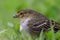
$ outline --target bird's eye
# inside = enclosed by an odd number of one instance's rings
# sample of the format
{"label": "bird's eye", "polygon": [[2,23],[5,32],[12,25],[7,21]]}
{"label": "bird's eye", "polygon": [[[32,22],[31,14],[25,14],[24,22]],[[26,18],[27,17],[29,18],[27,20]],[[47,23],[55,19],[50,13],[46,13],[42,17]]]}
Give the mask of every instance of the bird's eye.
{"label": "bird's eye", "polygon": [[23,13],[20,13],[21,16]]}

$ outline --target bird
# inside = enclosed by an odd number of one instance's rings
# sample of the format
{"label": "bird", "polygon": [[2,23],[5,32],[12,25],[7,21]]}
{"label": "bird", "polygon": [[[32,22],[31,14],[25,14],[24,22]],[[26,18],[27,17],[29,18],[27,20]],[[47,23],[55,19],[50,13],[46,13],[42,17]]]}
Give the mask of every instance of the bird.
{"label": "bird", "polygon": [[55,20],[50,20],[50,19],[39,12],[36,11],[31,9],[21,9],[23,10],[18,10],[17,13],[12,17],[14,18],[18,18],[20,21],[20,26],[28,33],[33,37],[39,37],[40,34],[43,29],[43,32],[47,32],[50,31],[52,26],[53,26],[53,28],[54,32],[58,32],[56,31],[60,30],[60,24],[54,21]]}

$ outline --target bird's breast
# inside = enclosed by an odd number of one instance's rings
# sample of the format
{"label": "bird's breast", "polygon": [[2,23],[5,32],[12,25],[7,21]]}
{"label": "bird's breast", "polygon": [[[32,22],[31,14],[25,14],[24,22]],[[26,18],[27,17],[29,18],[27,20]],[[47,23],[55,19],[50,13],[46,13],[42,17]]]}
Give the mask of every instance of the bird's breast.
{"label": "bird's breast", "polygon": [[21,28],[27,31],[28,31],[28,24],[31,19],[29,18],[25,19],[23,19],[20,23],[20,27],[23,27]]}

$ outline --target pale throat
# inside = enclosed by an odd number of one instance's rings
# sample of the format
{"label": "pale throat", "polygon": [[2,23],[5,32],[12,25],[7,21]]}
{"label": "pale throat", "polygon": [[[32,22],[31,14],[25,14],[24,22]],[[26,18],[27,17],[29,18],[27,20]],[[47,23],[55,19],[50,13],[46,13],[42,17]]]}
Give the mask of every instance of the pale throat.
{"label": "pale throat", "polygon": [[32,18],[25,18],[27,19],[22,19],[20,22],[20,31],[24,29],[25,30],[29,29],[28,28],[27,24],[28,24],[31,19]]}

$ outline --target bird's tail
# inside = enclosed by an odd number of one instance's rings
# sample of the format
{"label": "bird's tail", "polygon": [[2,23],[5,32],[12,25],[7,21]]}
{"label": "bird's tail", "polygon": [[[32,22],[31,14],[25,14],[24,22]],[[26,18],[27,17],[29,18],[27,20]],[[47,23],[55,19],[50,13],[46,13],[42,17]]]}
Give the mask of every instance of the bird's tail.
{"label": "bird's tail", "polygon": [[54,31],[57,32],[59,29],[60,31],[60,24],[52,20],[51,21],[51,22],[53,26]]}

